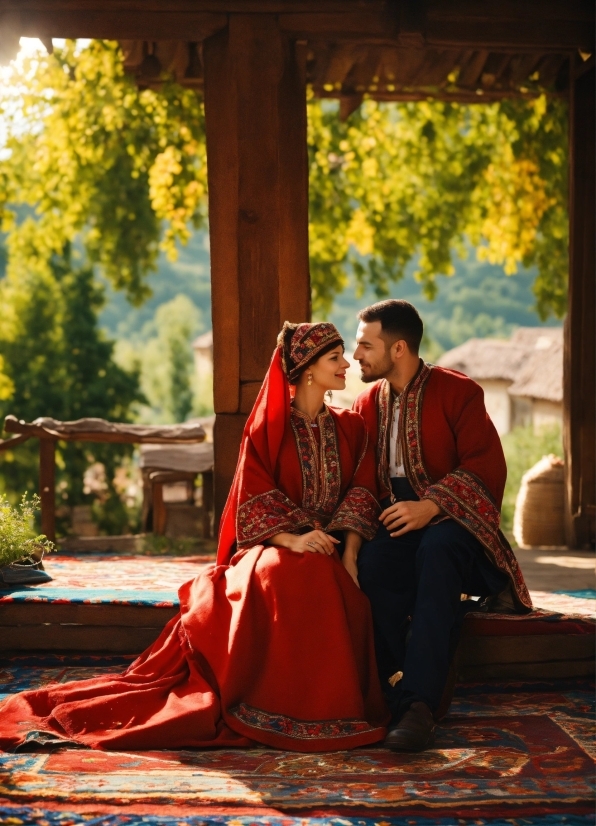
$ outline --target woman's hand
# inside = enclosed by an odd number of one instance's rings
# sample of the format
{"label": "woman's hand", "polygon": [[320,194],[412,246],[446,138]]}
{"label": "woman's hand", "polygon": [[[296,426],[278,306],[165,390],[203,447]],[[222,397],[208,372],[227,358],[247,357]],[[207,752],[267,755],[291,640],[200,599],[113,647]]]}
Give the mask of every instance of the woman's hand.
{"label": "woman's hand", "polygon": [[269,539],[269,544],[288,548],[290,550],[297,553],[303,553],[308,552],[328,555],[332,555],[338,542],[340,541],[320,530],[314,530],[301,535],[296,535],[284,532],[276,535]]}

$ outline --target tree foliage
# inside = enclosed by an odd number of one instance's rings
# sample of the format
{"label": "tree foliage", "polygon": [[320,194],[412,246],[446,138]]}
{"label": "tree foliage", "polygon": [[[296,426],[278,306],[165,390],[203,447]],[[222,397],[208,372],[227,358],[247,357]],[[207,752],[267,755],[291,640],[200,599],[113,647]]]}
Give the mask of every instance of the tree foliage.
{"label": "tree foliage", "polygon": [[[387,293],[389,283],[402,277],[407,262],[417,255],[419,278],[428,297],[437,291],[437,275],[453,273],[452,255],[470,238],[480,257],[514,272],[519,264],[538,266],[535,294],[540,315],[564,313],[567,260],[566,179],[566,109],[562,100],[540,97],[533,100],[506,100],[499,103],[467,105],[436,102],[384,104],[367,101],[343,124],[333,103],[309,100],[308,139],[310,154],[310,232],[314,307],[325,312],[352,270],[361,285],[372,285],[379,297]],[[3,109],[9,135],[5,160],[0,164],[2,224],[9,233],[9,269],[26,264],[41,271],[66,242],[76,242],[91,263],[99,263],[111,282],[137,302],[147,294],[144,276],[154,264],[160,243],[174,256],[176,240],[186,241],[191,227],[203,224],[206,216],[206,172],[203,107],[194,92],[166,81],[160,90],[140,90],[125,74],[117,44],[94,40],[83,50],[70,42],[50,56],[25,63],[14,85],[24,92],[20,106],[5,98]],[[28,204],[35,213],[19,223],[10,204]]]}
{"label": "tree foliage", "polygon": [[431,299],[437,291],[436,275],[453,275],[452,252],[464,252],[467,238],[476,246],[479,258],[503,266],[508,274],[516,273],[519,264],[539,266],[534,289],[539,315],[562,315],[565,309],[567,265],[566,166],[566,111],[561,100],[540,99],[475,105],[434,102],[391,104],[366,102],[343,124],[334,105],[312,101],[309,105],[309,130],[311,209],[310,230],[314,304],[326,310],[346,282],[346,271],[352,269],[362,289],[371,285],[379,297],[387,295],[390,281],[400,280],[410,259],[418,255],[416,276]]}
{"label": "tree foliage", "polygon": [[158,307],[153,320],[149,321],[132,341],[122,340],[118,343],[116,354],[117,361],[126,368],[134,370],[137,364],[140,372],[140,385],[148,405],[140,410],[143,420],[158,423],[184,422],[191,413],[202,414],[196,394],[194,362],[192,350],[192,340],[203,328],[200,311],[186,295],[180,294]]}
{"label": "tree foliage", "polygon": [[[120,50],[115,42],[93,41],[82,50],[69,41],[52,55],[26,59],[13,80],[13,86],[5,89],[1,108],[8,134],[4,161],[0,166],[0,204],[4,230],[8,232],[9,272],[16,268],[46,270],[52,255],[60,255],[66,243],[78,241],[91,263],[98,263],[113,285],[137,302],[148,296],[144,276],[155,264],[160,245],[175,256],[175,239],[188,240],[191,226],[200,226],[206,214],[205,151],[202,107],[194,92],[166,83],[160,91],[140,90],[124,71]],[[35,212],[19,222],[12,206],[28,204]]]}
{"label": "tree foliage", "polygon": [[[103,302],[103,296],[90,268],[72,268],[67,249],[62,256],[52,258],[43,270],[13,269],[0,283],[0,304],[2,311],[0,322],[0,388],[3,381],[11,390],[0,397],[0,417],[12,413],[28,421],[48,415],[60,420],[69,420],[85,417],[97,417],[127,422],[132,420],[132,404],[142,401],[135,372],[122,370],[113,359],[113,343],[106,340],[97,323],[97,314]],[[63,490],[65,503],[76,504],[83,501],[83,474],[89,462],[96,460],[112,466],[127,446],[68,443],[57,443],[58,487]],[[2,454],[2,459],[6,488],[12,492],[37,488],[37,466],[36,443],[32,441]]]}

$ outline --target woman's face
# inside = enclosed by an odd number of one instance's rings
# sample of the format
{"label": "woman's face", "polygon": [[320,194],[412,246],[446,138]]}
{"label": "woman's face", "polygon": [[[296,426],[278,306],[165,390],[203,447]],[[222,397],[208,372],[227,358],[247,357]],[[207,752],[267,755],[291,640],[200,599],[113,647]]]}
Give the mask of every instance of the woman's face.
{"label": "woman's face", "polygon": [[306,368],[300,379],[300,384],[304,383],[308,384],[308,379],[309,373],[312,374],[312,384],[317,385],[325,390],[341,390],[345,389],[346,383],[346,371],[349,366],[349,362],[344,357],[344,348],[339,344],[338,346],[326,353]]}

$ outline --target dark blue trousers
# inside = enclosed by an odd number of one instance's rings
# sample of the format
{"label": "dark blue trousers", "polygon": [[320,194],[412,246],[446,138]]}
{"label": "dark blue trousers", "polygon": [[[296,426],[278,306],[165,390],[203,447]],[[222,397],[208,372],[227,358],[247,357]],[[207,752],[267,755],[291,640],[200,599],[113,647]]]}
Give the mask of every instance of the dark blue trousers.
{"label": "dark blue trousers", "polygon": [[[358,558],[360,586],[371,602],[374,625],[376,655],[381,680],[395,715],[415,700],[423,700],[434,712],[438,708],[447,679],[450,663],[456,648],[465,612],[475,605],[461,601],[461,594],[483,597],[500,592],[508,582],[506,576],[496,569],[487,557],[480,542],[456,522],[449,519],[393,539],[382,524],[375,539],[363,545]],[[399,501],[414,500],[418,498],[406,479],[392,479],[393,493]],[[398,671],[403,671],[403,678],[394,691],[387,690],[388,678]]]}

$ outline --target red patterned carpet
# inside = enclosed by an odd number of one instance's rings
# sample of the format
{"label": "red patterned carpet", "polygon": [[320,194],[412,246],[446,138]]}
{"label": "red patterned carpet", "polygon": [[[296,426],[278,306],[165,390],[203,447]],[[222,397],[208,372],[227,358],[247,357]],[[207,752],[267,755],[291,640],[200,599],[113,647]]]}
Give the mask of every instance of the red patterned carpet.
{"label": "red patterned carpet", "polygon": [[[48,754],[0,755],[0,823],[5,824],[35,824],[46,826],[75,823],[120,824],[143,823],[166,826],[217,823],[227,826],[318,824],[353,826],[425,826],[429,824],[500,824],[538,826],[592,823],[594,754],[591,728],[593,687],[585,683],[469,685],[459,689],[448,717],[442,724],[434,749],[419,755],[399,755],[377,747],[347,752],[307,755],[264,749],[126,753],[66,750]],[[62,682],[124,667],[127,658],[54,657],[21,659],[6,662],[0,669],[0,692],[5,694],[57,680]]]}
{"label": "red patterned carpet", "polygon": [[[359,749],[353,752],[303,755],[272,750],[117,753],[65,750],[49,754],[0,755],[0,824],[8,826],[120,826],[317,826],[590,826],[593,822],[593,687],[583,681],[542,683],[505,683],[461,686],[432,750],[421,755],[397,755],[380,748]],[[52,555],[45,566],[54,580],[43,587],[0,590],[0,605],[15,602],[131,603],[174,607],[177,601],[177,588],[213,561],[210,557],[117,557],[107,554]],[[558,615],[539,610],[528,618],[476,618],[476,634],[591,633],[593,627],[577,615],[593,615],[594,600],[583,594],[532,594],[536,604]],[[0,696],[56,680],[63,682],[123,668],[131,658],[51,655],[0,661]]]}

